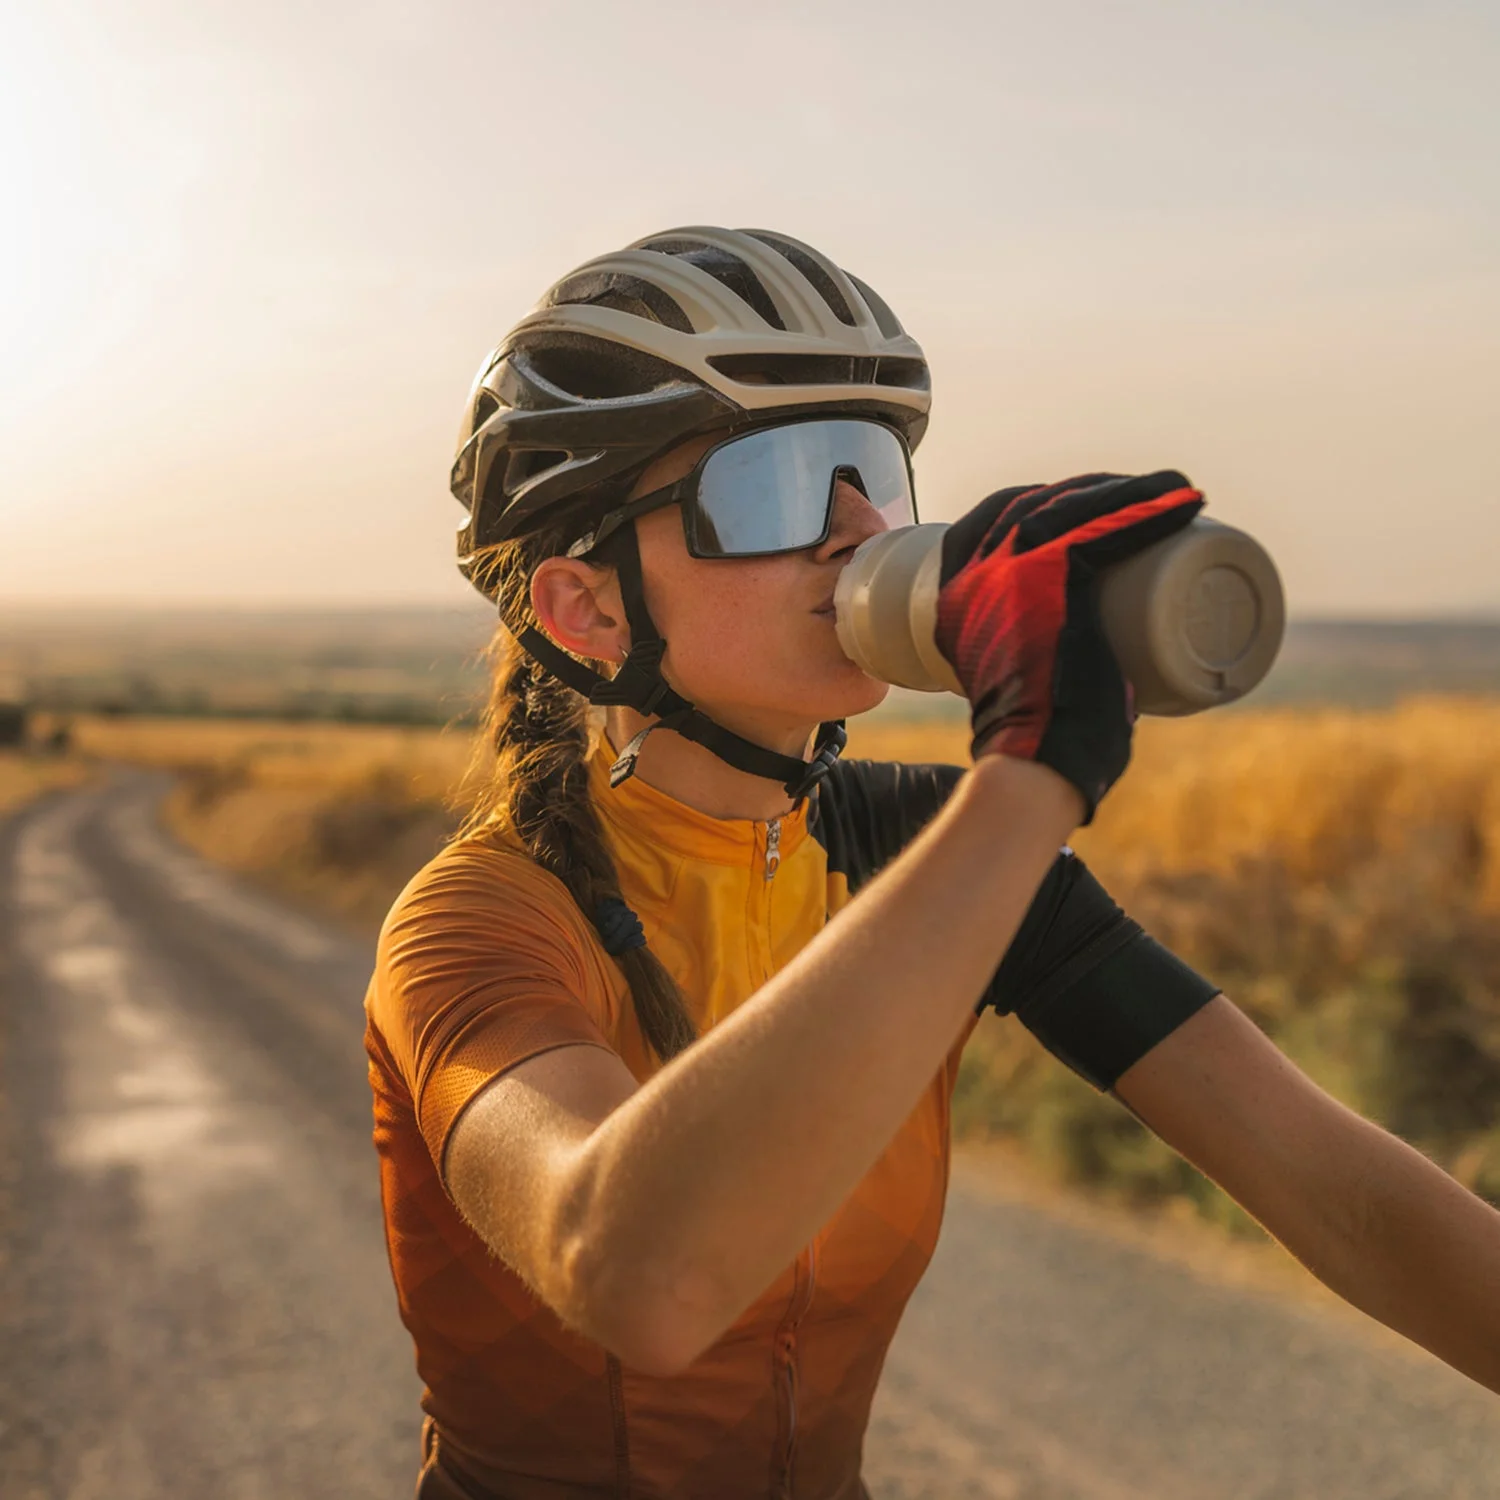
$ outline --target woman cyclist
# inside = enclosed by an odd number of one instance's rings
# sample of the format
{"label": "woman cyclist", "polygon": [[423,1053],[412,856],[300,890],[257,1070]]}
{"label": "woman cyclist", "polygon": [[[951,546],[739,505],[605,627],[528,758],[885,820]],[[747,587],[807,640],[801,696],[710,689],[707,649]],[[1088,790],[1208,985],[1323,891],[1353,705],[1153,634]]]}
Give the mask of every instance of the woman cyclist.
{"label": "woman cyclist", "polygon": [[1491,1387],[1500,1390],[1500,1217],[1412,1150],[1341,1108],[1294,1069],[1222,994],[1141,933],[1064,846],[1127,763],[1132,718],[1126,689],[1088,606],[1092,572],[1187,523],[1202,500],[1180,475],[1099,476],[997,493],[949,531],[937,634],[973,705],[973,769],[839,761],[843,721],[885,695],[840,652],[830,606],[839,569],[870,534],[915,520],[908,459],[926,424],[930,388],[923,354],[875,292],[812,248],[777,233],[696,228],[667,232],[591,262],[559,281],[489,358],[473,390],[452,482],[468,511],[460,563],[502,620],[487,726],[487,786],[458,837],[410,882],[385,922],[367,1004],[375,1125],[393,1276],[426,1387],[422,1498],[862,1497],[861,1441],[885,1351],[937,1237],[948,1176],[950,1087],[978,1010],[1013,1011],[1054,1051],[1223,1185],[1330,1287]]}

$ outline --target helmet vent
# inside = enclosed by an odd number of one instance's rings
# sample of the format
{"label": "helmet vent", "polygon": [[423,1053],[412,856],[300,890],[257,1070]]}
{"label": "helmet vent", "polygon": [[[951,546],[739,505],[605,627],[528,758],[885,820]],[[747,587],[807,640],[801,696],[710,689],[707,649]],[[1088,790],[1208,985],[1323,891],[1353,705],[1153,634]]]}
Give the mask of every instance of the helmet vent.
{"label": "helmet vent", "polygon": [[640,395],[671,385],[678,385],[689,379],[680,368],[647,353],[587,336],[553,334],[545,340],[536,340],[526,359],[532,371],[560,393],[579,401],[608,400]]}
{"label": "helmet vent", "polygon": [[840,289],[822,265],[799,246],[765,232],[751,232],[752,236],[788,260],[813,286],[824,299],[837,319],[848,326],[855,326],[855,317]]}
{"label": "helmet vent", "polygon": [[859,278],[850,273],[846,273],[866,303],[875,319],[878,327],[884,337],[893,339],[902,336],[904,331],[899,321],[884,300],[870,287]]}
{"label": "helmet vent", "polygon": [[930,373],[925,361],[921,359],[892,357],[877,360],[873,383],[884,386],[927,391],[930,387]]}
{"label": "helmet vent", "polygon": [[666,291],[645,279],[613,271],[585,271],[565,279],[553,288],[546,298],[546,306],[575,305],[579,304],[605,307],[654,322],[684,333],[693,333],[693,327],[686,313]]}
{"label": "helmet vent", "polygon": [[566,450],[534,449],[514,451],[508,459],[507,479],[508,487],[512,487],[533,477],[538,473],[565,462],[569,459],[570,455]]}
{"label": "helmet vent", "polygon": [[470,431],[476,431],[500,409],[501,403],[491,391],[481,389],[476,398],[470,426]]}
{"label": "helmet vent", "polygon": [[766,289],[749,264],[729,251],[697,241],[668,237],[644,242],[639,248],[681,258],[714,278],[751,307],[770,326],[780,331],[786,331],[784,321]]}

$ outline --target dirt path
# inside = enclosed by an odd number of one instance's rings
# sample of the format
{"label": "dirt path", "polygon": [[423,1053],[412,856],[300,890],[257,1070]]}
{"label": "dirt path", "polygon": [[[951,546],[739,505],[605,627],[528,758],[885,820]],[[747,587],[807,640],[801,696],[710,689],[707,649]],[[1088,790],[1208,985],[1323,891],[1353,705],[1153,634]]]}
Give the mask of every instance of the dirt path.
{"label": "dirt path", "polygon": [[[151,813],[162,783],[135,775],[36,805],[0,831],[0,984],[6,1176],[0,1288],[0,1493],[8,1500],[217,1500],[407,1496],[415,1469],[419,1390],[385,1266],[360,1038],[368,950],[234,883],[164,840]],[[941,1249],[892,1350],[867,1449],[875,1500],[922,1496],[1016,1500],[1458,1499],[1500,1494],[1500,1402],[1432,1362],[1375,1342],[1319,1310],[1216,1284],[1143,1249],[989,1189],[984,1172],[959,1165]]]}
{"label": "dirt path", "polygon": [[111,790],[58,798],[23,815],[10,834],[5,894],[6,1100],[20,1159],[6,1277],[0,1491],[9,1500],[163,1500],[170,1496],[248,1500],[409,1494],[415,1470],[420,1391],[386,1267],[360,1037],[365,953],[222,879],[159,837],[151,814],[158,783],[135,777]]}

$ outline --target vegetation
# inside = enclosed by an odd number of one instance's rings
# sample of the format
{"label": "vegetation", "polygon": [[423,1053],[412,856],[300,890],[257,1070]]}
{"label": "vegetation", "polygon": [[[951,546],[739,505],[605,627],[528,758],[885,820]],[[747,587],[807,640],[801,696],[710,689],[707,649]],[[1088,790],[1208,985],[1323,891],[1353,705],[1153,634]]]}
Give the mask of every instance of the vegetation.
{"label": "vegetation", "polygon": [[[1466,1185],[1500,1203],[1500,760],[1500,702],[1427,699],[1377,713],[1283,711],[1143,724],[1136,764],[1076,845],[1116,898],[1160,940],[1212,978],[1325,1088],[1425,1150]],[[1099,1183],[1137,1199],[1184,1195],[1209,1216],[1243,1229],[1239,1211],[1119,1109],[1042,1055],[1012,1028],[985,1027],[968,1057],[956,1110],[964,1129],[1015,1135],[1068,1178]]]}
{"label": "vegetation", "polygon": [[219,862],[361,930],[373,931],[408,878],[440,848],[453,824],[446,803],[471,753],[468,733],[409,727],[102,716],[75,721],[76,743],[84,754],[174,771],[178,774],[164,806],[164,819],[181,840]]}
{"label": "vegetation", "polygon": [[[1500,1202],[1500,758],[1500,700],[1429,698],[1382,710],[1245,710],[1141,724],[1134,765],[1076,845],[1115,897],[1156,936],[1218,983],[1326,1088],[1421,1147],[1470,1187]],[[77,738],[86,750],[182,770],[168,815],[182,837],[215,857],[369,927],[451,827],[447,806],[470,750],[467,734],[414,729],[115,720],[81,721]],[[1055,1063],[1014,1022],[985,1021],[968,1051],[954,1111],[962,1133],[1013,1138],[1062,1177],[1139,1201],[1181,1200],[1237,1230],[1248,1227],[1241,1213],[1120,1109]],[[963,761],[967,736],[963,724],[938,718],[924,723],[856,722],[849,752],[881,758]]]}
{"label": "vegetation", "polygon": [[0,818],[51,788],[76,784],[88,774],[88,768],[76,759],[36,755],[22,749],[0,749]]}

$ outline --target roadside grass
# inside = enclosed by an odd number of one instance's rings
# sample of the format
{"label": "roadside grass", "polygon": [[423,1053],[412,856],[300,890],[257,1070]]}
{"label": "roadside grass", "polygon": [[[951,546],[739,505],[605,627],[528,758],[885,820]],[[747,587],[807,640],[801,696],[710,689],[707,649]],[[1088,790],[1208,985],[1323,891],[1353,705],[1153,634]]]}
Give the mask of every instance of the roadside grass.
{"label": "roadside grass", "polygon": [[6,815],[50,789],[80,784],[90,773],[90,767],[75,756],[44,756],[20,749],[0,749],[0,816]]}
{"label": "roadside grass", "polygon": [[99,717],[76,720],[74,741],[87,754],[175,772],[177,779],[164,804],[165,823],[187,846],[358,931],[373,933],[406,881],[443,846],[453,823],[444,803],[461,776],[472,746],[468,733],[427,728],[201,719]]}
{"label": "roadside grass", "polygon": [[[1074,843],[1109,890],[1154,935],[1216,982],[1326,1089],[1420,1147],[1469,1187],[1500,1203],[1500,755],[1500,699],[1411,699],[1387,710],[1238,710],[1179,721],[1143,720],[1131,771]],[[468,733],[344,726],[115,719],[79,722],[76,741],[84,752],[171,768],[180,774],[166,815],[189,845],[368,931],[453,825],[452,803],[472,746]],[[968,1049],[954,1104],[960,1135],[1015,1141],[1057,1178],[1135,1203],[1184,1203],[1236,1233],[1258,1234],[1248,1217],[1107,1097],[1098,1095],[1045,1054],[1018,1025],[986,1019]],[[850,755],[964,763],[967,737],[961,723],[853,723]]]}

